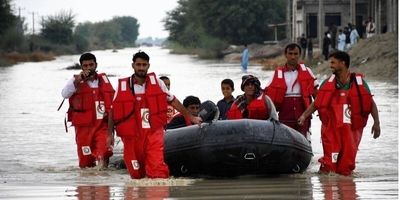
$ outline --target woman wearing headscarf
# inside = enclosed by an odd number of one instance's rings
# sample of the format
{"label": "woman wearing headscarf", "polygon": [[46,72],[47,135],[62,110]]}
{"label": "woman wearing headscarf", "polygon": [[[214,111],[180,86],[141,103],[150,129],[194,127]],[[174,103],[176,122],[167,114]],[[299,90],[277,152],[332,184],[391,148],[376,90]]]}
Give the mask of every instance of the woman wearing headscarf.
{"label": "woman wearing headscarf", "polygon": [[234,102],[229,110],[227,114],[227,119],[240,119],[244,118],[264,120],[274,119],[276,120],[278,119],[275,108],[271,100],[268,96],[263,94],[260,86],[260,82],[256,76],[250,75],[246,75],[242,77],[241,91],[244,91],[244,94],[239,96]]}

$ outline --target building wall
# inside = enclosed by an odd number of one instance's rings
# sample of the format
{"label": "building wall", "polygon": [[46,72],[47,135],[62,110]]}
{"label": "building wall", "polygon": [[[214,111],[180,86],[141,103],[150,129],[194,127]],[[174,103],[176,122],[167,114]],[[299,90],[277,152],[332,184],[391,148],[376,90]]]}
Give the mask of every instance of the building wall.
{"label": "building wall", "polygon": [[[323,30],[328,30],[330,25],[329,18],[334,18],[334,16],[339,16],[341,20],[337,23],[339,24],[335,23],[338,29],[343,29],[347,24],[351,22],[350,5],[350,0],[324,0],[324,4],[325,18]],[[318,17],[319,2],[314,0],[301,0],[297,2],[297,30],[294,37],[300,37],[303,32],[307,35],[307,30],[310,25],[310,21],[313,21],[313,17]],[[368,9],[366,1],[357,1],[356,6],[356,15],[362,18],[362,21],[365,21],[368,17]],[[318,30],[318,27],[314,30],[309,30],[309,31],[313,37],[317,37],[320,34],[314,32]],[[316,23],[318,26],[318,20]],[[363,24],[358,24],[361,26]]]}
{"label": "building wall", "polygon": [[[377,27],[378,34],[385,30],[392,32],[397,32],[398,28],[398,4],[397,0],[322,0],[324,20],[322,30],[327,31],[330,25],[330,22],[334,21],[338,29],[343,29],[349,23],[356,24],[358,31],[362,34],[365,29],[365,22],[370,16],[374,18]],[[319,4],[321,0],[288,0],[292,6],[287,6],[293,10],[289,11],[294,13],[291,18],[289,24],[292,24],[290,32],[291,32],[291,41],[296,41],[303,33],[314,38],[322,37],[323,33],[319,33],[318,30],[320,30],[318,26]],[[355,5],[355,20],[353,23],[350,3],[354,1]],[[340,16],[340,20],[338,21],[333,20]]]}

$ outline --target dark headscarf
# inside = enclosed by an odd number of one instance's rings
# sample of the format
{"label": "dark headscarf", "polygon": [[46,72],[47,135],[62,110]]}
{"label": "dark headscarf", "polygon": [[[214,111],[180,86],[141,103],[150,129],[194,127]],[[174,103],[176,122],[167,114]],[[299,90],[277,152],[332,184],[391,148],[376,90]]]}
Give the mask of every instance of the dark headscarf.
{"label": "dark headscarf", "polygon": [[[255,93],[255,97],[259,97],[260,96],[262,91],[261,90],[260,82],[257,77],[256,77],[252,75],[243,75],[242,78],[241,90],[244,91],[244,88],[246,84],[252,83],[255,85],[256,89]],[[246,97],[244,94],[239,96],[238,97],[235,101],[234,104],[236,104],[243,114],[243,117],[247,118],[248,113],[247,108]]]}
{"label": "dark headscarf", "polygon": [[261,89],[260,82],[258,78],[252,75],[245,75],[241,77],[243,78],[242,79],[241,90],[244,91],[244,86],[250,83],[253,83],[256,87],[256,93],[258,93]]}

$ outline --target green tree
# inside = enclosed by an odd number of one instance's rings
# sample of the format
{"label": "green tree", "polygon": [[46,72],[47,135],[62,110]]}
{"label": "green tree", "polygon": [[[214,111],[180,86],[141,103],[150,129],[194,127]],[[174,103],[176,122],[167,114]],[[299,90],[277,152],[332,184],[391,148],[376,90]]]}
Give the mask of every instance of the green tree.
{"label": "green tree", "polygon": [[24,47],[26,40],[25,40],[23,23],[24,25],[24,19],[22,18],[17,18],[12,25],[5,30],[2,35],[2,39],[0,41],[0,48],[5,51],[21,51],[25,50]]}
{"label": "green tree", "polygon": [[75,28],[73,36],[75,43],[76,48],[79,53],[84,52],[90,49],[92,45],[91,42],[93,42],[89,39],[93,37],[92,34],[91,27],[92,29],[93,25],[91,22],[86,22],[84,23],[79,23]]}
{"label": "green tree", "polygon": [[75,23],[75,19],[74,21],[75,16],[72,13],[72,11],[62,11],[57,14],[52,16],[50,16],[44,17],[41,22],[42,29],[41,30],[41,36],[47,40],[53,43],[58,44],[71,44],[73,41],[73,30]]}
{"label": "green tree", "polygon": [[93,23],[88,22],[84,23],[79,23],[75,29],[74,33],[74,37],[77,49],[80,51],[87,49],[99,49],[112,48],[129,47],[133,46],[138,36],[139,25],[136,18],[124,16],[122,17],[114,17],[112,20]]}
{"label": "green tree", "polygon": [[121,39],[121,29],[120,25],[111,21],[102,21],[104,22],[95,23],[93,27],[94,45],[99,47],[102,48],[114,48],[118,46],[119,46]]}
{"label": "green tree", "polygon": [[8,28],[12,27],[17,19],[17,18],[12,12],[12,10],[10,6],[10,0],[0,0],[0,35],[2,35],[6,32]]}
{"label": "green tree", "polygon": [[133,46],[139,34],[138,29],[139,29],[139,25],[136,18],[127,16],[122,16],[124,17],[114,17],[111,21],[113,24],[114,22],[120,26],[120,42],[123,43],[127,43]]}
{"label": "green tree", "polygon": [[[281,23],[285,21],[285,2],[273,0],[237,0],[233,1],[229,0],[179,0],[177,8],[167,13],[167,17],[164,21],[165,28],[170,32],[169,40],[178,42],[184,45],[187,41],[184,38],[193,38],[193,35],[209,36],[233,44],[256,43],[260,43],[273,37],[273,30],[268,28],[268,24],[273,23]],[[187,27],[197,27],[191,32],[187,31]],[[202,44],[193,40],[198,46]],[[202,31],[201,33],[194,31]]]}

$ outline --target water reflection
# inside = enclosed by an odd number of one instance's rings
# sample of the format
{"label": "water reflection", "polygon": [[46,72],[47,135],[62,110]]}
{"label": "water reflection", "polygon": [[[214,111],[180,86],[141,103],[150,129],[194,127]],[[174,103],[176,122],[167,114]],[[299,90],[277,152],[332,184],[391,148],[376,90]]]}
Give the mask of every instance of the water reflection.
{"label": "water reflection", "polygon": [[314,191],[316,199],[335,200],[339,199],[343,199],[350,200],[357,199],[359,196],[356,189],[356,184],[353,177],[348,177],[337,175],[320,175],[322,176],[313,177]]}
{"label": "water reflection", "polygon": [[169,197],[169,187],[167,186],[158,186],[154,187],[129,187],[125,188],[124,194],[124,198],[125,200],[138,199],[150,199],[154,200],[163,199],[167,197]]}
{"label": "water reflection", "polygon": [[97,186],[77,186],[76,191],[75,189],[77,200],[98,200],[121,199],[127,200],[138,199],[150,199],[154,200],[163,199],[169,197],[169,186],[163,186],[141,187],[134,187],[130,186],[126,187]]}
{"label": "water reflection", "polygon": [[76,189],[78,200],[86,200],[91,199],[106,200],[110,199],[110,187],[108,186],[78,186]]}

